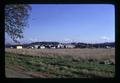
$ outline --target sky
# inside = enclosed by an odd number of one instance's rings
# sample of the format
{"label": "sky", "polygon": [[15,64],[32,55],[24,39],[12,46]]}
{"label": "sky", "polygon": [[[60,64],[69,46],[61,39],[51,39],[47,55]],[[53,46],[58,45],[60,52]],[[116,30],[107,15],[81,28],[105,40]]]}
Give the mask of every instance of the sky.
{"label": "sky", "polygon": [[[67,42],[84,42],[89,43],[96,42],[100,43],[101,42],[111,42],[115,41],[115,10],[114,5],[108,4],[31,4],[32,9],[29,16],[28,23],[29,25],[26,27],[25,28],[23,32],[24,32],[24,38],[19,41],[26,43],[28,42],[43,41],[48,41]],[[10,41],[10,39],[6,34],[6,41]]]}

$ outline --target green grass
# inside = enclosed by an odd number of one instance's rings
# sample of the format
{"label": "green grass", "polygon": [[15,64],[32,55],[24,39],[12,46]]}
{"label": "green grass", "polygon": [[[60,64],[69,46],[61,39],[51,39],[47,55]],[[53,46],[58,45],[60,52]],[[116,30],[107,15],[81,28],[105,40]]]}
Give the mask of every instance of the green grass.
{"label": "green grass", "polygon": [[25,71],[38,72],[46,73],[47,74],[46,78],[76,78],[93,77],[114,77],[115,70],[114,67],[116,66],[112,65],[100,64],[94,62],[90,62],[86,61],[86,62],[78,58],[79,59],[75,59],[71,56],[56,56],[58,55],[54,56],[36,56],[24,55],[9,53],[5,53],[5,64],[8,65],[14,65],[12,66],[16,65],[21,66],[25,68]]}

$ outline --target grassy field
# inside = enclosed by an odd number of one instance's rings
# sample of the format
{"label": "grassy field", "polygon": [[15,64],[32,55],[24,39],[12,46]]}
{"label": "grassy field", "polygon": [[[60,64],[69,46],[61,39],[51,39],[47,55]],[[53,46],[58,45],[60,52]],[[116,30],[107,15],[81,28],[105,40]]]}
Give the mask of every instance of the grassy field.
{"label": "grassy field", "polygon": [[[13,76],[9,75],[11,70],[16,71],[18,71],[14,74],[18,73],[24,75],[23,78],[28,77],[27,76],[31,78],[86,78],[109,77],[114,77],[115,72],[115,53],[115,49],[23,49],[19,50],[15,49],[5,49],[5,61],[6,77],[11,77]],[[104,60],[108,60],[114,63],[114,64],[100,64],[100,62],[106,61]],[[19,78],[21,76],[20,74]],[[17,75],[16,76],[17,78]]]}

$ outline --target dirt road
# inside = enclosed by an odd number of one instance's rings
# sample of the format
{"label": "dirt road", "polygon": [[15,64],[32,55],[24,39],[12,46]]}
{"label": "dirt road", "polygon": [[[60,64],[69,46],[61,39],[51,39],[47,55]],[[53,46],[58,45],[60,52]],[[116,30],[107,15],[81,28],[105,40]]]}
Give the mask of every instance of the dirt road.
{"label": "dirt road", "polygon": [[11,69],[6,69],[6,78],[32,78],[32,77],[21,72],[15,71]]}

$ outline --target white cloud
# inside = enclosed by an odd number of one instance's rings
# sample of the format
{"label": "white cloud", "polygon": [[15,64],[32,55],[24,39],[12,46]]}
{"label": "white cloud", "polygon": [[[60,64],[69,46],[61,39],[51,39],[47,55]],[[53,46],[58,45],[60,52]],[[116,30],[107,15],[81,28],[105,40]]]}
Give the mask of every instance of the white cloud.
{"label": "white cloud", "polygon": [[106,36],[102,36],[101,39],[106,40],[110,40],[110,38]]}
{"label": "white cloud", "polygon": [[65,37],[64,41],[70,41],[72,39],[66,38]]}

